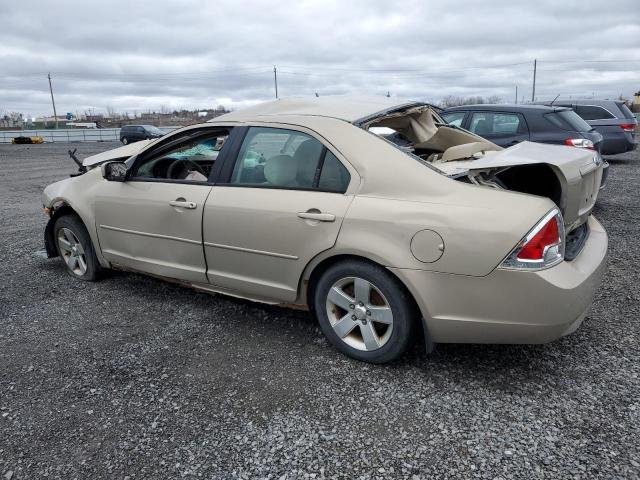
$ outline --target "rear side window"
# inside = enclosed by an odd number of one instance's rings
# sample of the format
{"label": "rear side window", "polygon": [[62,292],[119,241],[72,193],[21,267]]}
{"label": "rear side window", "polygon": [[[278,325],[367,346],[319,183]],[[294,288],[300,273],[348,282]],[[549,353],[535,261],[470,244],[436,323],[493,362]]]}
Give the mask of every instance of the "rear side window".
{"label": "rear side window", "polygon": [[334,154],[327,150],[322,167],[319,179],[318,188],[322,190],[342,193],[346,191],[350,180],[350,176],[348,171],[337,158]]}
{"label": "rear side window", "polygon": [[455,111],[457,112],[446,112],[441,114],[442,119],[448,124],[456,126],[461,127],[466,112],[462,111],[462,112]]}
{"label": "rear side window", "polygon": [[509,135],[517,133],[521,128],[519,115],[508,113],[476,112],[478,113],[473,113],[469,130],[481,136],[492,135],[496,136],[503,135]]}
{"label": "rear side window", "polygon": [[593,129],[591,126],[572,110],[563,110],[543,115],[545,119],[557,127],[564,130],[570,131],[587,132]]}
{"label": "rear side window", "polygon": [[316,139],[302,132],[292,130],[263,127],[251,127],[246,135],[239,152],[230,181],[231,184],[271,188],[298,189],[318,189],[327,191],[344,193],[350,180],[349,173],[339,160]]}
{"label": "rear side window", "polygon": [[585,120],[595,120],[615,118],[615,116],[608,111],[602,107],[598,106],[586,105],[576,105],[576,112],[579,116]]}

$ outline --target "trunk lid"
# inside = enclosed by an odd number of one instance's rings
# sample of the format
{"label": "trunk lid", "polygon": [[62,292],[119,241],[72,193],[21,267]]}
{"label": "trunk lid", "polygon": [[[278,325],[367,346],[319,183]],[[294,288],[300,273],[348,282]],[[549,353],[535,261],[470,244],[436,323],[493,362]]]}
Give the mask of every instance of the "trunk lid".
{"label": "trunk lid", "polygon": [[[456,178],[467,177],[474,183],[493,185],[488,179],[495,178],[496,174],[520,167],[535,165],[547,165],[556,176],[560,187],[558,198],[554,200],[562,212],[567,231],[571,231],[586,221],[592,210],[598,196],[603,170],[603,161],[596,151],[585,149],[528,142],[523,142],[512,147],[496,152],[486,152],[481,158],[432,163],[435,167],[447,175]],[[520,181],[527,181],[524,176]]]}

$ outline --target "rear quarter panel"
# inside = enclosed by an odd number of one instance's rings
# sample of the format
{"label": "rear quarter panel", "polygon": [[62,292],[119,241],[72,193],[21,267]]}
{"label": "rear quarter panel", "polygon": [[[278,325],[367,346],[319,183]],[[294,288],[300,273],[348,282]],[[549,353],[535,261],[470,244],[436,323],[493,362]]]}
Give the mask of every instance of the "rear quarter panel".
{"label": "rear quarter panel", "polygon": [[[461,189],[452,197],[433,202],[422,202],[395,200],[370,196],[357,196],[349,209],[335,247],[336,252],[362,255],[388,267],[418,269],[477,276],[487,275],[493,270],[540,218],[553,208],[553,203],[548,199],[511,192],[500,191],[471,185],[460,184]],[[425,229],[435,232],[441,237],[444,250],[437,260],[428,263],[418,260],[410,250],[413,236]],[[437,258],[437,252],[427,252]]]}

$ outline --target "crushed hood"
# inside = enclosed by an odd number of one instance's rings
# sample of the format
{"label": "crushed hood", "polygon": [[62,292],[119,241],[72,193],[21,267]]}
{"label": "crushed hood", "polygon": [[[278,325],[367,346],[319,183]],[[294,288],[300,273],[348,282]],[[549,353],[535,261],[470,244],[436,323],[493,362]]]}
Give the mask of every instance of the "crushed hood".
{"label": "crushed hood", "polygon": [[88,168],[92,168],[107,161],[125,160],[138,153],[149,144],[155,140],[144,140],[126,145],[94,155],[87,157],[82,161],[82,165]]}

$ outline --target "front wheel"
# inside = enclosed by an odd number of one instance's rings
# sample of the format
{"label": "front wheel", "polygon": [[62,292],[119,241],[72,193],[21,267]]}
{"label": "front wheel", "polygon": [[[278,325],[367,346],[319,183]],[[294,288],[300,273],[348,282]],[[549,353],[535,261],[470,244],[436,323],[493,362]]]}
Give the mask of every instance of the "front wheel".
{"label": "front wheel", "polygon": [[319,279],[314,292],[314,308],[322,330],[329,341],[339,350],[352,358],[372,363],[384,363],[394,360],[403,354],[411,344],[419,317],[412,298],[395,277],[382,267],[364,262],[348,260],[330,267]]}
{"label": "front wheel", "polygon": [[90,237],[81,219],[76,215],[66,215],[59,218],[56,222],[54,228],[54,236],[58,250],[60,256],[65,263],[68,273],[72,276],[79,279],[87,281],[93,281],[97,278],[100,268]]}

